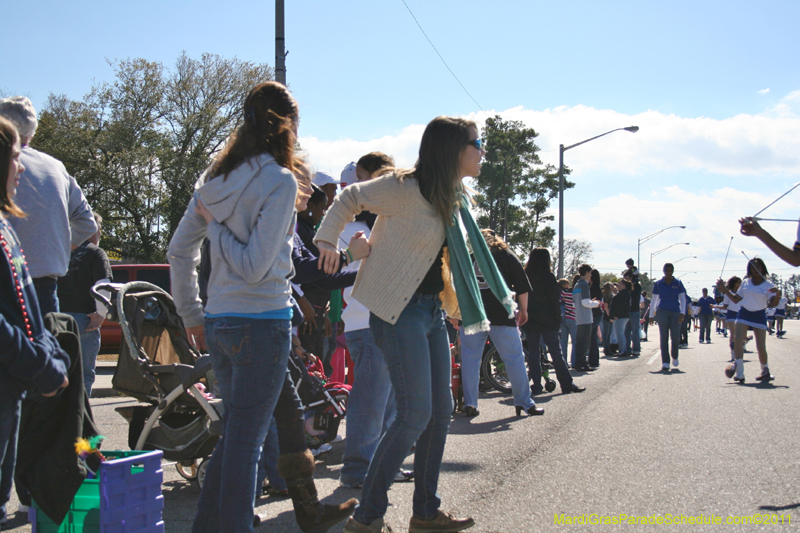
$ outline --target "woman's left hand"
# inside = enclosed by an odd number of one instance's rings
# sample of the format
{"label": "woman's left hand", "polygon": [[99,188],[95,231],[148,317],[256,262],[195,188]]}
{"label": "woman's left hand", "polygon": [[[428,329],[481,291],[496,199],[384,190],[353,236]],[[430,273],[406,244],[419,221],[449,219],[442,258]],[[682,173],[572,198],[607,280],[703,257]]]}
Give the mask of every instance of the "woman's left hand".
{"label": "woman's left hand", "polygon": [[208,209],[202,202],[198,197],[197,202],[195,209],[195,213],[201,215],[205,220],[207,224],[213,221],[214,217]]}
{"label": "woman's left hand", "polygon": [[328,243],[320,240],[317,244],[319,251],[319,255],[318,268],[328,274],[335,274],[339,269],[340,256],[337,248]]}
{"label": "woman's left hand", "polygon": [[364,231],[359,231],[354,234],[349,243],[350,254],[353,262],[369,256],[371,249],[368,239],[364,235]]}

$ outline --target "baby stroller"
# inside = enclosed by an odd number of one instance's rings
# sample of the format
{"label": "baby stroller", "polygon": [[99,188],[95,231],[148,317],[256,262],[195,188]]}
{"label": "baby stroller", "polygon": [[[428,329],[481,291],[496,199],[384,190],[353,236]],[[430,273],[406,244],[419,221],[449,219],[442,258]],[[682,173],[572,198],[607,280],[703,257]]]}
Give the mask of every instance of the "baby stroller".
{"label": "baby stroller", "polygon": [[[322,445],[332,441],[336,438],[341,420],[346,416],[346,406],[351,386],[333,382],[325,383],[321,378],[309,372],[301,356],[293,348],[290,352],[288,367],[298,395],[303,405],[305,412],[305,427],[309,449],[317,449]],[[323,366],[319,363],[319,370]]]}
{"label": "baby stroller", "polygon": [[[203,392],[203,388],[211,389],[207,373],[212,369],[210,356],[197,354],[188,343],[184,327],[170,295],[155,285],[138,281],[122,285],[111,283],[99,285],[92,289],[93,296],[108,307],[108,319],[119,323],[122,330],[123,340],[112,385],[115,390],[140,401],[139,405],[115,408],[129,423],[128,443],[132,450],[162,450],[164,459],[176,462],[177,471],[186,479],[196,479],[201,488],[208,460],[222,431],[222,404],[220,399],[207,399]],[[110,301],[97,291],[109,291]]]}

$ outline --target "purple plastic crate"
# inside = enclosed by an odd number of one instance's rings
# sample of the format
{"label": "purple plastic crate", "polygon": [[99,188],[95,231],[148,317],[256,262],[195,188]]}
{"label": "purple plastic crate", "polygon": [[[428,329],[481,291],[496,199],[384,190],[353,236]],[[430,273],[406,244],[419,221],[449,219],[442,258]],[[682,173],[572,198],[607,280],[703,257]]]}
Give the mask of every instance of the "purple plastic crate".
{"label": "purple plastic crate", "polygon": [[38,513],[33,506],[29,511],[29,519],[33,525],[32,533],[164,533],[164,523],[162,519],[163,499],[161,488],[163,473],[161,466],[162,451],[103,452],[108,460],[101,465],[97,478],[85,480],[75,498],[67,516],[62,524],[56,525],[43,513]]}

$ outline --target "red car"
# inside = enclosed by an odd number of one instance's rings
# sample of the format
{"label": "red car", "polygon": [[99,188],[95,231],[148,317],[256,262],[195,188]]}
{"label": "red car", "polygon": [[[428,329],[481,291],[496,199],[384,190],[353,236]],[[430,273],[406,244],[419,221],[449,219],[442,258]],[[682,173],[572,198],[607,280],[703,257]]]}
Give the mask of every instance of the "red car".
{"label": "red car", "polygon": [[[127,283],[133,281],[143,281],[151,283],[171,294],[170,277],[170,264],[117,264],[111,266],[114,283]],[[116,323],[105,320],[101,327],[101,353],[118,353],[122,334],[120,326]]]}

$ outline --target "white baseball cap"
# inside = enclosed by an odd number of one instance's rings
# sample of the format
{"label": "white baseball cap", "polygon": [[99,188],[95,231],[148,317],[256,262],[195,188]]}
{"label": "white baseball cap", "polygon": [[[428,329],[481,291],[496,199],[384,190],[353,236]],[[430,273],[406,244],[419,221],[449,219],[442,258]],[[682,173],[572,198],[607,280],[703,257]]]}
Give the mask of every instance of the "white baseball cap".
{"label": "white baseball cap", "polygon": [[323,172],[317,172],[312,179],[312,183],[316,186],[321,187],[328,184],[334,184],[338,185],[340,182],[334,178],[330,174]]}
{"label": "white baseball cap", "polygon": [[349,162],[344,168],[341,173],[340,178],[340,182],[348,184],[356,183],[358,180],[356,172],[356,168],[357,166],[355,162]]}

